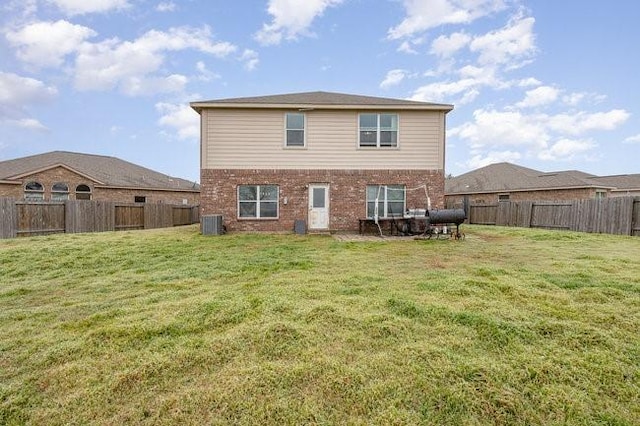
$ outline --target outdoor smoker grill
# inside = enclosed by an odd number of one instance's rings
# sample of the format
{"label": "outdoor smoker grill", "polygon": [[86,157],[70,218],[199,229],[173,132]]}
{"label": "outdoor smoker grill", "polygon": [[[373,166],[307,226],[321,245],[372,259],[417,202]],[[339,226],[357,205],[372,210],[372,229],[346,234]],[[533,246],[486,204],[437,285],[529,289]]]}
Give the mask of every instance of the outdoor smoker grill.
{"label": "outdoor smoker grill", "polygon": [[418,209],[414,210],[408,210],[403,218],[408,219],[402,225],[402,229],[398,230],[407,235],[417,235],[429,239],[435,235],[437,239],[442,234],[447,234],[447,226],[455,225],[456,229],[450,232],[451,237],[455,239],[464,239],[464,233],[460,232],[460,225],[466,220],[467,216],[464,209]]}

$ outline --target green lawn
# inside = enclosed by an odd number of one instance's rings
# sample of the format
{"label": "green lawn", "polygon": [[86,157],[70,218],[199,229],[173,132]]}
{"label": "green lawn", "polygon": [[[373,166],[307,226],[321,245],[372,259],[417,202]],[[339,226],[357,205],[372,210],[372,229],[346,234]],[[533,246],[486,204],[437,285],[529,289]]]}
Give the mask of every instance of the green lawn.
{"label": "green lawn", "polygon": [[451,424],[519,424],[640,425],[640,238],[507,228],[465,226],[466,240],[339,242],[328,236],[260,235],[201,236],[195,227],[115,233],[62,235],[0,241],[0,424]]}

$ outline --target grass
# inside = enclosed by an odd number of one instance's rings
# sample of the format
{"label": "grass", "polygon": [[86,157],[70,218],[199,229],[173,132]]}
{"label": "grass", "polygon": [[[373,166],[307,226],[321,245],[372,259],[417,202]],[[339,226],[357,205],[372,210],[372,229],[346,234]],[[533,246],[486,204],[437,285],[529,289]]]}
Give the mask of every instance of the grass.
{"label": "grass", "polygon": [[639,238],[507,228],[466,226],[466,241],[340,242],[326,236],[264,235],[200,236],[195,227],[116,233],[61,235],[0,241],[0,424],[447,424],[456,425],[503,424],[640,425],[640,242]]}

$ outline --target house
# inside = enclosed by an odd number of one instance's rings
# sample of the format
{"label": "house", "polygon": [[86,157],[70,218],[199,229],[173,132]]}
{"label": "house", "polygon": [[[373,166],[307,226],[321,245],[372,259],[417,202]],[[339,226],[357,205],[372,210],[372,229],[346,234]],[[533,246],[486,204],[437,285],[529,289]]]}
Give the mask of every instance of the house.
{"label": "house", "polygon": [[445,116],[453,109],[452,105],[326,92],[300,93],[192,102],[191,107],[201,115],[201,215],[221,214],[228,231],[292,231],[295,224],[304,223],[309,231],[356,231],[363,218],[376,216],[383,218],[402,215],[406,209],[425,208],[429,200],[434,207],[443,207],[444,200]]}
{"label": "house", "polygon": [[137,202],[196,205],[199,201],[199,184],[163,174],[114,157],[61,151],[54,151],[0,162],[0,197],[9,197],[31,201],[89,200],[124,202],[132,203]]}
{"label": "house", "polygon": [[598,176],[575,170],[551,172],[544,172],[505,162],[485,166],[453,178],[445,179],[445,195],[447,207],[462,206],[466,200],[472,203],[479,204],[491,204],[500,201],[557,201],[579,199],[587,199],[634,195],[640,195],[640,174],[636,174],[612,176]]}

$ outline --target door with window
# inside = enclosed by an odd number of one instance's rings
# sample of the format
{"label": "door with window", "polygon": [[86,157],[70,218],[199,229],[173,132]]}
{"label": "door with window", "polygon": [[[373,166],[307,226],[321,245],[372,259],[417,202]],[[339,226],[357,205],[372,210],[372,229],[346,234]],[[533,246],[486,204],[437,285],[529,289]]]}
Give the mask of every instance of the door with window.
{"label": "door with window", "polygon": [[314,230],[325,230],[329,228],[329,184],[313,184],[309,186],[309,215],[308,219],[309,225],[309,229]]}

